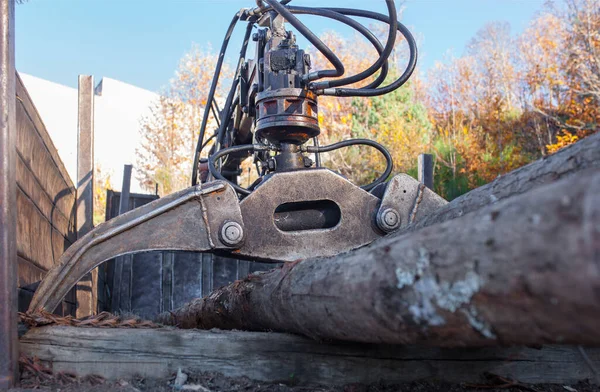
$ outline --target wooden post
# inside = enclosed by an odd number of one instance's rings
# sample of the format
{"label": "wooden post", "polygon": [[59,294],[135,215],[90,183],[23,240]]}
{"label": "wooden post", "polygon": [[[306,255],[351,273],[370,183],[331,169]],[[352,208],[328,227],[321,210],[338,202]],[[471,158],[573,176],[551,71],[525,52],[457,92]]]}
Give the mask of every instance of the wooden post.
{"label": "wooden post", "polygon": [[[116,312],[123,310],[131,311],[131,297],[130,293],[131,289],[132,255],[127,255],[115,258],[113,281],[113,291],[111,301],[111,311]],[[122,188],[121,191],[119,207],[119,215],[129,211],[130,192],[132,168],[131,164],[124,165]]]}
{"label": "wooden post", "polygon": [[124,165],[122,188],[121,192],[119,208],[119,215],[129,211],[129,205],[131,182],[132,166],[133,165],[129,164]]}
{"label": "wooden post", "polygon": [[16,92],[15,87],[16,79],[14,61],[15,57],[14,46],[14,0],[0,0],[0,389],[7,389],[14,386],[18,378],[18,354],[17,317],[17,259],[16,236],[16,122]]}
{"label": "wooden post", "polygon": [[433,172],[433,156],[430,154],[419,154],[418,159],[418,181],[422,183],[427,187],[433,190],[434,183]]}
{"label": "wooden post", "polygon": [[[77,237],[80,238],[93,229],[93,202],[94,196],[93,192],[94,166],[94,83],[93,76],[85,75],[79,75],[78,115],[78,144],[77,167],[77,207],[76,221]],[[95,269],[77,284],[77,317],[83,317],[97,313],[97,269]]]}

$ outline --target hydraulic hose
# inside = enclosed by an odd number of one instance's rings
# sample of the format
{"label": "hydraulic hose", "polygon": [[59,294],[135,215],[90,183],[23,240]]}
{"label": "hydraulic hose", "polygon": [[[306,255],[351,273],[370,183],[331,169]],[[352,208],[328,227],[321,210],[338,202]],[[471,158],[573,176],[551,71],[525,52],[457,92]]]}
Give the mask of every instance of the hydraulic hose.
{"label": "hydraulic hose", "polygon": [[[242,14],[242,11],[238,11],[234,16],[226,32],[219,54],[214,74],[209,91],[207,101],[207,105],[210,105],[214,98],[224,59],[228,44],[234,29]],[[204,137],[210,111],[205,108],[200,129],[200,133],[194,155],[191,180],[192,186],[198,184],[198,166],[200,155],[202,149]]]}
{"label": "hydraulic hose", "polygon": [[231,185],[237,192],[243,195],[249,195],[251,191],[236,184],[228,180],[218,171],[214,162],[225,156],[235,153],[247,151],[253,151],[259,148],[254,145],[248,144],[250,145],[243,145],[226,148],[216,152],[208,158],[208,167],[209,171],[215,179],[225,181]]}
{"label": "hydraulic hose", "polygon": [[342,76],[345,71],[343,63],[339,59],[327,45],[326,45],[311,31],[283,5],[276,0],[263,0],[294,27],[328,59],[334,67],[334,70],[322,70],[307,74],[307,81],[317,80],[326,77],[335,77]]}
{"label": "hydraulic hose", "polygon": [[[365,70],[355,75],[349,77],[310,83],[313,89],[322,89],[347,85],[363,80],[372,75],[385,65],[387,71],[387,61],[394,48],[395,44],[397,29],[397,15],[395,5],[393,0],[386,0],[389,15],[388,19],[392,22],[389,27],[389,31],[386,45],[382,53],[380,51],[380,56],[375,63]],[[324,15],[331,10],[323,9],[316,9],[316,13]],[[290,7],[290,9],[295,8],[304,8],[302,7]],[[381,81],[386,80],[384,75]],[[341,20],[333,16],[333,19]],[[353,27],[358,30],[356,26],[350,25]],[[343,14],[335,12],[339,15],[343,15]],[[366,88],[372,88],[370,85]],[[355,20],[348,18],[353,21]]]}
{"label": "hydraulic hose", "polygon": [[[380,144],[374,141],[367,139],[353,139],[343,141],[326,146],[307,146],[302,150],[311,153],[318,153],[334,151],[334,150],[355,145],[366,145],[375,148],[385,157],[386,163],[386,169],[376,180],[369,184],[360,187],[367,192],[386,180],[393,170],[393,160],[389,152]],[[225,156],[236,153],[247,151],[263,151],[268,150],[268,146],[260,145],[253,145],[249,144],[225,148],[215,153],[208,158],[208,168],[213,177],[220,180],[228,182],[238,193],[245,195],[249,195],[251,191],[236,184],[226,179],[216,168],[215,162]]]}
{"label": "hydraulic hose", "polygon": [[[327,95],[343,97],[360,96],[374,96],[383,95],[393,91],[403,85],[411,76],[416,66],[418,55],[416,41],[408,29],[400,22],[396,21],[398,30],[404,36],[408,43],[410,55],[408,64],[405,70],[400,77],[390,84],[380,88],[362,88],[358,89],[340,88],[329,88],[321,90],[321,95]],[[387,23],[391,25],[389,18],[382,14],[374,12],[362,10],[342,8],[325,8],[345,15],[363,17],[378,20]]]}
{"label": "hydraulic hose", "polygon": [[[375,48],[380,55],[377,61],[367,70],[355,75],[345,78],[328,81],[316,82],[317,84],[324,83],[329,87],[331,82],[336,82],[338,86],[354,83],[365,79],[373,74],[381,68],[381,73],[375,81],[367,87],[378,87],[385,79],[388,72],[388,64],[387,59],[393,48],[393,44],[386,55],[385,49],[380,42],[374,34],[364,26],[355,20],[339,13],[323,9],[308,7],[293,7],[291,6],[287,8],[294,14],[302,14],[320,16],[336,20],[349,26],[361,33]],[[395,39],[395,30],[394,31],[394,41]]]}
{"label": "hydraulic hose", "polygon": [[366,139],[352,139],[350,140],[346,140],[325,146],[309,146],[305,147],[305,151],[311,153],[316,153],[329,152],[338,149],[355,145],[366,145],[375,148],[385,157],[386,163],[386,168],[382,174],[377,179],[371,183],[360,187],[367,191],[372,189],[379,184],[385,181],[391,173],[393,169],[393,160],[390,154],[384,146],[372,140]]}
{"label": "hydraulic hose", "polygon": [[221,123],[218,129],[218,135],[216,141],[216,150],[219,150],[222,144],[225,132],[230,122],[234,107],[232,105],[236,90],[239,83],[239,76],[241,68],[244,62],[249,41],[253,26],[253,23],[248,23],[244,37],[244,40],[240,52],[236,69],[232,83],[232,85],[226,100],[221,120]]}

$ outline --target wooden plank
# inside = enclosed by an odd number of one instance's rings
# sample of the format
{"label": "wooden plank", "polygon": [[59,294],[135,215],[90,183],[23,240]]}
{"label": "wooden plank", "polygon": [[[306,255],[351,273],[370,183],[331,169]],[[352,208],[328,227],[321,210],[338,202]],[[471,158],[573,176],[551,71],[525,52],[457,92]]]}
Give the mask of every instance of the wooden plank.
{"label": "wooden plank", "polygon": [[17,104],[17,150],[25,163],[41,186],[65,216],[71,216],[74,207],[75,199],[75,194],[72,182],[63,177],[48,147],[40,136],[31,119],[27,114],[22,104]]}
{"label": "wooden plank", "polygon": [[19,218],[17,220],[17,251],[18,255],[31,261],[45,270],[48,270],[54,266],[54,262],[51,233],[51,226],[35,206],[31,200],[21,191],[17,189],[17,214]]}
{"label": "wooden plank", "polygon": [[[478,382],[483,372],[489,372],[527,383],[570,383],[593,378],[594,374],[577,348],[568,346],[548,346],[540,349],[524,348],[441,349],[409,346],[345,344],[341,343],[326,344],[294,335],[275,333],[162,329],[157,330],[105,329],[51,326],[33,329],[22,337],[20,343],[21,352],[29,356],[35,356],[50,363],[54,371],[70,371],[79,375],[98,374],[110,379],[127,378],[137,375],[149,378],[161,378],[169,376],[180,367],[187,370],[215,371],[230,377],[246,376],[252,379],[271,382],[291,381],[304,385],[324,384],[333,385],[357,382],[372,383],[381,381],[397,383],[428,379],[450,382]],[[590,348],[585,350],[594,367],[600,366],[600,348]]]}
{"label": "wooden plank", "polygon": [[43,270],[48,270],[53,267],[70,243],[58,230],[54,229],[47,219],[28,196],[17,187],[17,254],[21,257],[30,261]]}
{"label": "wooden plank", "polygon": [[31,287],[43,279],[47,271],[37,266],[30,261],[21,257],[18,257],[18,287]]}
{"label": "wooden plank", "polygon": [[38,134],[47,148],[47,151],[50,155],[54,164],[55,165],[64,181],[71,187],[69,187],[75,194],[75,187],[64,165],[52,140],[43,123],[42,119],[24,85],[20,77],[17,72],[16,85],[16,89],[17,101],[21,103],[26,112],[34,124]]}
{"label": "wooden plank", "polygon": [[56,229],[71,242],[76,241],[75,228],[75,217],[73,213],[70,217],[65,216],[61,210],[55,207],[51,198],[44,190],[42,186],[33,175],[31,171],[27,166],[20,155],[17,158],[17,184],[21,191],[27,195],[51,224]]}

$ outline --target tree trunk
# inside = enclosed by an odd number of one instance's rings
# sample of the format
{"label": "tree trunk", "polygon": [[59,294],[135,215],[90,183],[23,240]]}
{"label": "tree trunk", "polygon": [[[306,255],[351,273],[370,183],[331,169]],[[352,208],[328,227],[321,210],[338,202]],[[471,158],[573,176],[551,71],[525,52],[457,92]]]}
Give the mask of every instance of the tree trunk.
{"label": "tree trunk", "polygon": [[593,169],[481,209],[473,213],[408,234],[393,234],[358,250],[326,259],[311,259],[288,264],[279,269],[252,276],[222,288],[205,298],[195,300],[174,312],[161,317],[160,321],[186,328],[288,331],[315,338],[391,344],[423,344],[441,346],[472,346],[506,344],[536,345],[545,343],[600,344],[600,204],[600,174],[597,169]]}

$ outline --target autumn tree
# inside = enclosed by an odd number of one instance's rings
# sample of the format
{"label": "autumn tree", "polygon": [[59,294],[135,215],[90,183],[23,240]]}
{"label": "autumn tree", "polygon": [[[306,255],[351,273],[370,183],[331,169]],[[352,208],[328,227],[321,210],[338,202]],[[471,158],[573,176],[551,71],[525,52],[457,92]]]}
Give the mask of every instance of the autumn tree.
{"label": "autumn tree", "polygon": [[96,161],[94,171],[93,198],[93,220],[94,226],[104,222],[106,213],[106,204],[107,190],[112,188],[111,173],[103,168],[102,165],[97,162]]}
{"label": "autumn tree", "polygon": [[579,94],[585,97],[589,97],[595,100],[596,105],[600,105],[600,1],[596,0],[567,0],[567,9],[566,14],[568,19],[566,44],[568,49],[567,53],[571,61],[569,70],[574,78],[577,79],[578,85],[574,90]]}
{"label": "autumn tree", "polygon": [[532,131],[540,154],[545,155],[547,145],[554,143],[559,128],[553,119],[562,111],[568,92],[565,68],[568,57],[565,52],[565,43],[566,23],[558,17],[550,13],[544,13],[533,20],[519,39],[520,64],[522,72],[521,87],[521,98],[526,111],[524,125]]}
{"label": "autumn tree", "polygon": [[[417,101],[415,88],[409,83],[391,94],[371,98],[357,97],[337,97],[323,96],[319,97],[319,124],[321,128],[320,142],[327,144],[351,138],[365,138],[372,139],[386,146],[393,156],[395,164],[395,172],[406,172],[415,168],[418,153],[425,152],[429,139],[430,126],[425,107]],[[356,182],[362,184],[372,181],[384,170],[384,160],[378,151],[368,147],[350,147],[323,155],[324,164]],[[336,54],[345,65],[346,76],[356,74],[369,67],[379,56],[374,47],[360,35],[345,37],[328,31],[320,37]],[[390,56],[388,61],[390,68],[387,79],[382,85],[390,84],[403,70],[408,57],[402,36],[398,35],[395,49]],[[319,53],[312,49],[313,69],[322,69],[328,66],[327,60]],[[370,27],[384,46],[388,35],[387,25],[376,25]],[[380,73],[376,74],[349,87],[355,88],[362,87],[372,82]]]}
{"label": "autumn tree", "polygon": [[567,56],[566,66],[568,93],[562,117],[552,119],[561,127],[561,135],[557,135],[557,143],[548,145],[548,149],[552,152],[581,138],[596,132],[600,129],[600,0],[567,0],[565,8],[554,12],[567,21],[565,30],[564,49]]}
{"label": "autumn tree", "polygon": [[[202,115],[207,106],[208,91],[218,56],[209,49],[202,49],[195,44],[190,51],[183,56],[174,77],[165,91],[150,109],[150,114],[141,120],[140,129],[142,137],[142,145],[137,151],[137,164],[140,175],[138,179],[146,189],[153,191],[157,183],[160,195],[165,195],[188,186],[192,165],[193,153],[199,133]],[[229,67],[224,67],[220,85],[226,84],[229,74]],[[212,118],[208,125],[209,129],[214,128],[216,124]]]}
{"label": "autumn tree", "polygon": [[474,96],[479,80],[475,72],[473,64],[475,59],[469,56],[458,58],[451,58],[445,63],[436,63],[435,67],[429,72],[425,95],[428,114],[433,127],[432,153],[436,156],[435,173],[436,191],[445,197],[451,199],[467,191],[469,187],[469,178],[466,174],[469,167],[473,163],[470,155],[465,153],[479,148],[476,137],[480,130],[474,114],[477,109]]}
{"label": "autumn tree", "polygon": [[[537,158],[555,151],[598,130],[600,122],[600,0],[565,0],[554,5],[546,5],[521,35],[512,35],[509,24],[497,22],[486,24],[470,41],[464,54],[438,63],[421,79],[416,71],[410,82],[395,92],[381,97],[359,98],[319,97],[320,143],[327,144],[351,138],[368,138],[378,141],[390,150],[396,164],[395,172],[414,173],[418,153],[427,152],[435,154],[435,191],[451,199]],[[166,94],[156,104],[150,116],[143,121],[144,145],[138,153],[144,184],[151,190],[157,182],[162,195],[188,185],[192,153],[196,141],[201,116],[207,105],[206,98],[216,58],[210,51],[202,51],[196,45],[182,60]],[[383,168],[383,161],[377,152],[367,148],[352,147],[321,155],[323,164],[359,183],[370,182]],[[327,32],[320,37],[345,64],[346,76],[358,73],[371,65],[379,55],[372,45],[360,35],[348,36]],[[396,49],[391,55],[389,80],[403,70],[407,52],[399,34]],[[331,65],[318,51],[310,50],[314,70],[327,68]],[[252,182],[252,161],[243,163],[243,184]],[[387,37],[386,26],[378,25],[370,27],[384,44]],[[377,74],[350,87],[364,86],[374,80]]]}
{"label": "autumn tree", "polygon": [[[185,140],[190,138],[190,134],[186,120],[185,104],[167,96],[161,96],[150,110],[150,115],[142,120],[142,146],[137,152],[138,170],[143,176],[140,180],[143,186],[150,191],[158,183],[159,194],[166,195],[187,186],[190,166],[189,149],[190,143]],[[193,119],[190,123],[194,123]]]}

